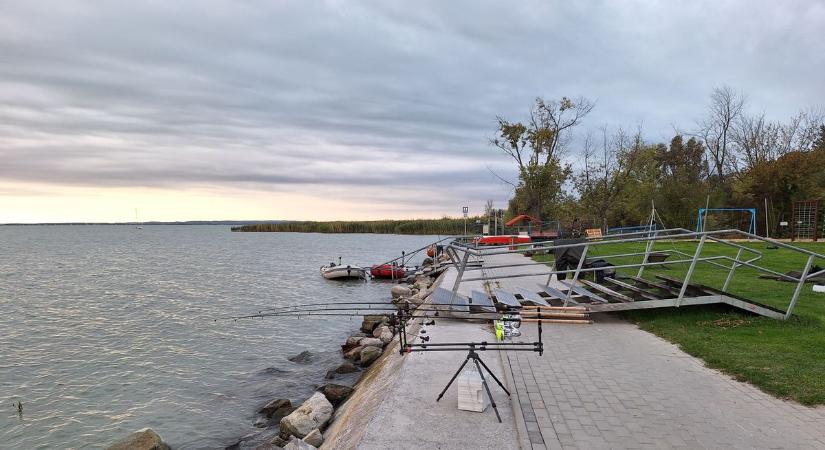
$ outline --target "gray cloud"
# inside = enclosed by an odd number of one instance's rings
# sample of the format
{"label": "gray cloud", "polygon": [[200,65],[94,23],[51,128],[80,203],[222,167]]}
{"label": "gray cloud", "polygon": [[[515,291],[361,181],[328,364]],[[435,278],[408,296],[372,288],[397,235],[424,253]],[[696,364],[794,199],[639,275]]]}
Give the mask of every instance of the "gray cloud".
{"label": "gray cloud", "polygon": [[710,89],[725,82],[748,93],[753,107],[779,120],[801,107],[825,103],[825,49],[820,32],[825,24],[825,4],[821,2],[627,2],[377,2],[266,2],[262,1],[126,2],[6,2],[0,22],[0,179],[89,186],[245,186],[253,189],[300,190],[307,186],[340,187],[339,195],[382,203],[388,199],[368,192],[402,190],[428,189],[440,195],[436,203],[446,207],[466,201],[504,200],[509,193],[485,168],[513,177],[508,161],[488,145],[498,115],[522,119],[533,98],[585,95],[598,101],[587,126],[644,124],[645,133],[653,140],[667,140],[674,126],[689,128],[702,113]]}

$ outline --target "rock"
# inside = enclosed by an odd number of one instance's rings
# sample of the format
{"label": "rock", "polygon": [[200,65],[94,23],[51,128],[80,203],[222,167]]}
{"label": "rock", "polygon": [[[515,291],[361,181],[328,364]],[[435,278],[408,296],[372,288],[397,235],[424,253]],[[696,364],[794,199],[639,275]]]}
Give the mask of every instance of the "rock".
{"label": "rock", "polygon": [[291,435],[302,439],[314,429],[320,428],[327,423],[333,412],[333,406],[321,392],[316,392],[292,413],[281,419],[280,424],[280,436],[285,437]]}
{"label": "rock", "polygon": [[265,428],[267,427],[269,423],[269,419],[266,417],[261,416],[257,418],[253,424],[254,427],[259,428]]}
{"label": "rock", "polygon": [[359,340],[359,345],[362,347],[379,347],[379,348],[383,347],[383,344],[381,340],[377,338],[362,338],[360,342]]}
{"label": "rock", "polygon": [[290,400],[286,399],[279,398],[271,401],[259,410],[259,413],[267,417],[272,417],[276,410],[286,407],[292,407]]}
{"label": "rock", "polygon": [[360,364],[363,366],[368,366],[383,353],[382,349],[380,347],[370,346],[364,348],[360,356]]}
{"label": "rock", "polygon": [[276,410],[271,417],[271,421],[280,421],[284,417],[290,414],[298,408],[294,406],[286,406]]}
{"label": "rock", "polygon": [[306,436],[303,441],[315,447],[320,447],[323,443],[324,439],[322,434],[319,429],[315,429]]}
{"label": "rock", "polygon": [[358,347],[353,348],[348,351],[343,355],[345,359],[352,360],[358,360],[360,357],[361,352],[364,347],[360,346],[356,346]]}
{"label": "rock", "polygon": [[364,337],[368,337],[369,336],[364,336],[363,333],[359,333],[359,335],[354,336],[350,336],[347,340],[345,345],[356,346],[360,340]]}
{"label": "rock", "polygon": [[107,450],[170,450],[170,448],[167,444],[163,442],[162,438],[151,429],[147,428],[138,431],[132,434],[127,437],[116,442],[107,448]]}
{"label": "rock", "polygon": [[309,363],[313,357],[313,355],[309,350],[304,350],[298,354],[288,358],[288,360],[295,363],[304,364]]}
{"label": "rock", "polygon": [[394,336],[393,332],[388,328],[386,328],[379,337],[382,343],[386,345],[387,344],[391,342]]}
{"label": "rock", "polygon": [[406,286],[398,285],[394,285],[391,289],[391,294],[393,298],[395,298],[407,295],[411,295],[410,288]]}
{"label": "rock", "polygon": [[332,383],[328,383],[322,387],[321,391],[330,402],[334,405],[338,405],[351,395],[354,390],[353,388],[346,386]]}
{"label": "rock", "polygon": [[280,447],[285,447],[283,446],[287,445],[288,441],[284,439],[279,436],[275,436],[271,441],[270,443],[273,445]]}
{"label": "rock", "polygon": [[389,318],[384,315],[366,315],[362,321],[361,330],[366,333],[372,333],[376,326],[380,324],[389,322]]}
{"label": "rock", "polygon": [[409,303],[416,307],[424,303],[424,297],[420,294],[415,294],[408,299]]}
{"label": "rock", "polygon": [[310,444],[294,437],[284,446],[284,450],[317,450],[317,447]]}
{"label": "rock", "polygon": [[353,363],[349,361],[345,361],[333,371],[336,373],[341,374],[356,372],[358,369]]}
{"label": "rock", "polygon": [[424,291],[428,289],[430,285],[431,284],[427,281],[421,280],[420,281],[416,281],[414,285],[420,291]]}
{"label": "rock", "polygon": [[381,334],[386,329],[390,329],[388,325],[386,325],[382,324],[375,328],[372,334],[372,337],[379,338]]}
{"label": "rock", "polygon": [[283,450],[281,446],[279,446],[269,443],[265,443],[255,447],[255,449],[253,450]]}

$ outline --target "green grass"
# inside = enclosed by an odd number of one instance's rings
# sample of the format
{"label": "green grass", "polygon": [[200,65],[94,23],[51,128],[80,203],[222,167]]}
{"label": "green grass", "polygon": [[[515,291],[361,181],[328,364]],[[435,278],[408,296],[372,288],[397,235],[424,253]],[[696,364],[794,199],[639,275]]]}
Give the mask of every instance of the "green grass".
{"label": "green grass", "polygon": [[[641,328],[679,345],[684,351],[705,361],[708,366],[722,371],[739,380],[748,382],[773,395],[808,405],[825,404],[825,294],[814,294],[809,282],[802,291],[792,318],[786,321],[756,316],[726,305],[693,306],[624,312],[620,315],[635,323]],[[738,268],[729,289],[731,293],[785,310],[797,284],[761,279],[754,268]],[[761,252],[763,256],[757,264],[779,272],[802,271],[807,256],[783,249],[766,249],[764,243],[743,243],[748,247]],[[720,289],[727,275],[727,270],[699,263],[691,281]],[[642,243],[624,243],[590,247],[588,259],[603,255],[645,251]],[[683,279],[689,265],[679,264],[666,269],[647,269],[643,277],[651,279],[657,274]],[[696,249],[697,242],[656,243],[654,251],[676,249],[692,255]],[[702,255],[726,255],[735,258],[736,250],[717,243],[706,243]],[[825,255],[825,243],[800,243],[796,245]],[[614,264],[641,262],[641,256],[609,259]],[[825,267],[825,261],[819,259],[813,263]],[[635,275],[637,269],[622,272]],[[549,256],[537,256],[538,260]]]}

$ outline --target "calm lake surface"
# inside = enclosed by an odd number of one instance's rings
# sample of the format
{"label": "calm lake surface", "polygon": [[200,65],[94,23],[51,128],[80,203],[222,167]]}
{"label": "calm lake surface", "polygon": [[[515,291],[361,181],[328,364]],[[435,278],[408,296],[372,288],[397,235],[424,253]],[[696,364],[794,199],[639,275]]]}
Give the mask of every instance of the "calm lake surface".
{"label": "calm lake surface", "polygon": [[[253,313],[270,306],[329,301],[389,301],[389,283],[324,281],[317,268],[343,255],[345,263],[366,265],[382,262],[438,239],[432,236],[371,235],[364,234],[232,233],[227,226],[146,226],[140,231],[131,226],[0,226],[0,448],[94,448],[103,446],[140,428],[152,427],[175,449],[222,448],[256,429],[252,427],[257,407],[278,396],[302,402],[321,383],[325,372],[341,361],[337,346],[360,325],[360,319],[262,319],[214,322],[220,316]],[[308,349],[317,356],[309,364],[295,364],[286,358]],[[24,413],[19,417],[12,403],[22,400]]]}

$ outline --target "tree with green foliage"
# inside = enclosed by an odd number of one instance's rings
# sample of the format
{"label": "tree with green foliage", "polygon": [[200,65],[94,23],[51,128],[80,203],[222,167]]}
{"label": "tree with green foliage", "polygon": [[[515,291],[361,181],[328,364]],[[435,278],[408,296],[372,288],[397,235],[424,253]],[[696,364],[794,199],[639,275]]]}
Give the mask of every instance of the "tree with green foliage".
{"label": "tree with green foliage", "polygon": [[491,143],[513,159],[518,168],[518,182],[509,182],[514,188],[516,193],[509,203],[510,214],[525,213],[540,217],[549,217],[562,200],[564,195],[562,187],[572,173],[571,166],[561,163],[561,157],[572,137],[571,133],[591,111],[594,106],[592,102],[583,97],[573,100],[563,96],[559,101],[546,101],[538,97],[530,110],[530,118],[526,123],[509,121],[499,116],[497,136]]}

